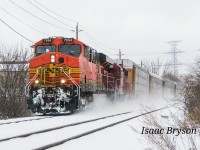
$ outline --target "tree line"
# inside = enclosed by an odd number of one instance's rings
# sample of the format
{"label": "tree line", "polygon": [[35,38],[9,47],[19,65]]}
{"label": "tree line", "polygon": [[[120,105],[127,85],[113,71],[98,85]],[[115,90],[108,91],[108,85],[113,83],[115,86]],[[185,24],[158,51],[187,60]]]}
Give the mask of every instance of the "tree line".
{"label": "tree line", "polygon": [[21,64],[16,64],[11,62],[22,61],[26,61],[30,59],[30,54],[28,50],[22,48],[18,48],[18,46],[14,47],[10,47],[1,45],[0,50],[0,62],[4,62],[0,64],[0,118],[2,119],[19,117],[28,116],[30,115],[30,113],[27,109],[26,102],[26,97],[24,91],[25,85],[27,84],[28,78],[28,64],[23,63]]}

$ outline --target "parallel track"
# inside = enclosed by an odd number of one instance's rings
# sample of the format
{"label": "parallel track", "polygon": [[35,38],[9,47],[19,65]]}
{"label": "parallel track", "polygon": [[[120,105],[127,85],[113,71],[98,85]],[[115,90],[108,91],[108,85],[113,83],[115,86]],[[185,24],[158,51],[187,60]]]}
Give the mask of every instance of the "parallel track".
{"label": "parallel track", "polygon": [[[58,146],[64,143],[86,136],[91,134],[108,128],[133,119],[161,110],[172,107],[172,104],[171,106],[167,106],[157,109],[136,115],[132,116],[130,115],[127,117],[123,117],[117,121],[111,121],[110,124],[106,124],[92,129],[90,130],[86,130],[82,133],[77,133],[68,137],[67,137],[55,142],[50,142],[52,143],[41,146],[36,147],[35,150],[42,150]],[[42,133],[46,133],[51,131],[55,131],[60,129],[64,129],[65,131],[65,128],[73,126],[77,126],[80,127],[78,125],[84,124],[92,122],[97,122],[95,121],[102,120],[107,118],[111,118],[117,116],[133,113],[134,112],[126,112],[122,113],[111,115],[93,119],[87,120],[84,121],[67,124],[60,126],[55,127],[41,130],[36,131],[14,136],[6,138],[0,139],[0,143],[5,141],[12,140],[19,138],[22,140],[27,140],[26,137],[28,137],[32,135],[36,135]],[[59,130],[58,134],[60,132]],[[52,133],[47,133],[50,134]]]}
{"label": "parallel track", "polygon": [[36,148],[33,150],[43,150],[57,146],[58,146],[64,143],[72,140],[77,139],[81,137],[86,136],[93,133],[103,130],[108,128],[119,124],[133,119],[149,114],[154,112],[159,111],[170,107],[164,107],[162,108],[157,109],[144,113],[142,113],[142,114],[127,118],[128,119],[124,119],[120,121],[118,121],[114,123],[109,124],[95,129],[82,133],[68,138],[58,141],[54,143],[48,144],[41,147]]}
{"label": "parallel track", "polygon": [[122,115],[127,114],[132,112],[124,112],[126,113],[121,113],[107,116],[94,119],[92,119],[84,121],[73,123],[60,126],[46,129],[41,130],[33,132],[31,132],[15,136],[9,137],[8,138],[0,139],[0,142],[6,141],[17,138],[21,138],[31,136],[31,135],[43,133],[56,130],[72,126],[74,126],[87,123],[96,121],[108,118]]}
{"label": "parallel track", "polygon": [[0,126],[3,125],[9,124],[18,123],[30,121],[39,120],[50,118],[54,117],[53,116],[49,116],[47,117],[39,118],[27,119],[23,120],[15,121],[10,122],[0,123]]}
{"label": "parallel track", "polygon": [[69,115],[72,113],[63,113],[59,114],[60,113],[56,114],[52,114],[40,115],[36,115],[35,117],[37,116],[45,116],[41,118],[36,118],[35,119],[33,115],[33,118],[34,119],[27,119],[16,121],[7,122],[3,123],[0,123],[0,126],[3,125],[17,123],[25,122],[30,121],[38,120],[47,119],[59,116]]}

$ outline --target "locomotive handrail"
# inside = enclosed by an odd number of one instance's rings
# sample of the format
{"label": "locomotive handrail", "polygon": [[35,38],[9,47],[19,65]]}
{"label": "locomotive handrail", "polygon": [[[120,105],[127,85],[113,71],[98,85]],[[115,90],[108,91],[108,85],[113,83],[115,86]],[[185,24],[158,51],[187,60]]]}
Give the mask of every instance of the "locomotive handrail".
{"label": "locomotive handrail", "polygon": [[[110,77],[113,81],[108,81],[107,85],[108,83],[111,87],[112,85],[113,90],[114,88],[112,84],[113,83],[114,84],[114,77],[110,76],[108,76],[108,80]],[[111,83],[110,84],[110,82],[111,82]]]}
{"label": "locomotive handrail", "polygon": [[[78,104],[80,100],[80,87],[76,82],[70,75],[70,74],[67,74],[64,70],[64,68],[62,68],[63,72],[73,83],[76,87],[77,89],[77,95],[75,96],[78,96]],[[69,73],[70,73],[70,69],[69,68]]]}
{"label": "locomotive handrail", "polygon": [[[108,89],[108,84],[112,86],[113,90],[115,88],[108,82],[113,82],[114,84],[114,77],[102,74],[98,73],[96,74],[98,74],[102,76],[108,77],[107,78],[107,91]],[[113,79],[113,81],[108,81],[109,78]]]}
{"label": "locomotive handrail", "polygon": [[39,71],[38,70],[42,67],[38,67],[40,68],[37,68],[36,73],[34,76],[28,83],[25,87],[25,96],[27,96],[28,98],[29,94],[27,92],[27,88],[28,90],[30,86],[37,77],[39,73]]}
{"label": "locomotive handrail", "polygon": [[120,94],[123,94],[123,83],[124,77],[122,65],[121,67],[120,65],[116,63],[116,64],[120,69],[120,74],[121,72],[120,77],[120,81],[119,90]]}
{"label": "locomotive handrail", "polygon": [[116,79],[116,89],[117,87],[119,91],[119,89],[117,85],[118,81],[120,84],[120,79]]}
{"label": "locomotive handrail", "polygon": [[[114,89],[114,85],[113,87],[114,83],[114,81],[109,81],[108,83],[111,87],[112,85],[113,90]],[[110,82],[111,82],[111,83],[110,84]],[[112,84],[113,83],[113,86]]]}
{"label": "locomotive handrail", "polygon": [[76,82],[76,81],[71,77],[70,72],[71,67],[69,70],[69,74],[68,74],[73,83],[77,85],[75,86],[79,87],[77,88],[78,90],[77,89],[78,95],[78,100],[80,100],[80,87]]}

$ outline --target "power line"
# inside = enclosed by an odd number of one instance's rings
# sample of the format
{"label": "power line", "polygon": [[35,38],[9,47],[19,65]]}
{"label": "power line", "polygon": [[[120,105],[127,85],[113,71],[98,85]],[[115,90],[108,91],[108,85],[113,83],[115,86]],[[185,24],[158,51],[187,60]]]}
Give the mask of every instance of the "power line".
{"label": "power line", "polygon": [[93,39],[89,37],[90,40],[98,47],[103,51],[104,51],[110,54],[111,55],[116,55],[106,50],[101,46]]}
{"label": "power line", "polygon": [[[105,49],[106,47],[100,43],[96,40],[94,40],[96,39],[92,37],[83,27],[79,24],[83,30],[85,32],[83,32],[94,44],[102,50],[110,54],[110,55],[114,55],[116,54],[112,53]],[[108,48],[107,46],[107,49],[111,49],[113,48]],[[113,50],[117,50],[119,49],[115,49]]]}
{"label": "power line", "polygon": [[[80,25],[80,22],[79,24],[81,27],[86,35],[87,36],[91,39],[93,43],[94,43],[100,48],[105,51],[102,47],[103,46],[104,47],[108,48],[109,49],[117,50],[117,48],[114,49],[106,46],[94,39],[82,26],[83,25]],[[78,24],[78,21],[73,20],[65,17],[59,14],[54,11],[53,11],[37,1],[38,0],[34,0],[35,2],[47,10],[60,17],[66,20],[71,21]],[[80,31],[76,31],[76,35],[78,32]],[[112,56],[113,54],[112,55],[109,51],[108,54],[109,52]],[[77,34],[76,37],[78,37]],[[101,44],[102,46],[100,46]]]}
{"label": "power line", "polygon": [[14,18],[20,22],[24,24],[30,28],[46,36],[51,36],[46,34],[45,33],[40,31],[26,23],[16,17],[1,7],[0,8],[1,9],[9,15]]}
{"label": "power line", "polygon": [[28,41],[32,43],[35,43],[18,32],[6,23],[0,18],[0,21],[3,23],[12,30],[19,35]]}
{"label": "power line", "polygon": [[22,10],[32,16],[40,20],[41,21],[46,23],[50,25],[64,30],[71,31],[70,29],[67,29],[56,25],[42,19],[35,15],[34,15],[23,8],[17,4],[15,3],[11,0],[9,0],[9,1]]}
{"label": "power line", "polygon": [[75,23],[77,23],[77,21],[67,18],[53,11],[42,4],[35,0],[34,1],[44,8],[56,15],[60,17],[69,21],[71,21]]}
{"label": "power line", "polygon": [[[102,49],[102,50],[107,52],[111,54],[112,56],[113,54],[112,55],[111,53],[107,51],[103,48],[101,47],[105,47],[109,49],[116,50],[118,49],[111,48],[104,45],[96,40],[87,32],[86,33],[86,29],[85,31],[82,26],[79,24],[82,28],[84,32],[86,35],[87,36],[92,40],[92,42],[96,44],[97,46],[98,47]],[[59,14],[54,11],[53,11],[37,1],[38,0],[34,0],[37,4],[41,6],[47,10],[60,17],[69,21],[71,21],[77,23],[79,22],[65,17]],[[77,34],[79,31],[79,29],[77,33],[77,25],[76,27],[76,37],[78,37]]]}
{"label": "power line", "polygon": [[91,38],[99,45],[101,45],[106,48],[113,50],[119,50],[116,48],[112,48],[105,45],[101,43],[96,40],[95,39],[95,38],[88,33],[84,28],[83,26],[79,24],[87,36]]}
{"label": "power line", "polygon": [[76,38],[78,41],[78,34],[80,31],[84,31],[83,30],[79,30],[78,27],[78,22],[70,19],[62,16],[49,9],[40,3],[35,0],[36,3],[42,7],[46,9],[54,14],[56,14],[56,15],[65,19],[69,21],[75,22],[77,24],[76,27],[77,28],[68,25],[54,17],[41,9],[35,5],[29,0],[26,0],[38,9],[50,17],[65,25],[66,25],[75,29],[76,30],[70,30],[76,33]]}
{"label": "power line", "polygon": [[61,23],[62,23],[62,24],[75,29],[75,27],[69,25],[59,20],[51,15],[44,11],[34,4],[29,0],[27,0],[28,2],[36,8],[38,9],[45,14],[50,17]]}

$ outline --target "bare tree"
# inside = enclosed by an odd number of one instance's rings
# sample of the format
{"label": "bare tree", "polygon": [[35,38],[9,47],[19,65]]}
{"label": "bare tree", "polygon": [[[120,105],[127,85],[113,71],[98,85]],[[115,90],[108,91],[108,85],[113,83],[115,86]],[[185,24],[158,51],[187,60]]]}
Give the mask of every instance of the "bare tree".
{"label": "bare tree", "polygon": [[167,78],[168,79],[176,82],[180,82],[180,81],[179,77],[175,76],[172,70],[171,69],[170,65],[167,61],[166,64],[165,63],[162,75],[163,78]]}
{"label": "bare tree", "polygon": [[[153,134],[144,134],[144,138],[151,144],[148,148],[150,149],[167,150],[185,149],[185,150],[189,149],[193,149],[196,150],[199,148],[200,144],[199,145],[200,131],[196,130],[196,134],[181,134],[177,136],[173,134],[166,134],[168,133],[164,132],[161,134],[157,132]],[[159,130],[164,129],[164,131],[166,131],[168,127],[176,128],[177,129],[198,129],[199,125],[196,124],[188,119],[186,115],[182,115],[182,118],[178,118],[177,116],[178,115],[171,112],[172,113],[168,116],[163,116],[158,114],[152,113],[144,116],[142,122],[144,127],[148,128],[149,129],[155,129]],[[154,148],[149,148],[149,147],[153,147]],[[186,146],[185,142],[187,142]],[[181,112],[181,110],[178,111]]]}
{"label": "bare tree", "polygon": [[0,118],[11,118],[16,117],[25,116],[29,113],[28,112],[26,108],[26,98],[24,92],[24,88],[27,82],[28,76],[28,64],[22,62],[29,60],[29,56],[28,51],[23,50],[25,49],[20,49],[16,47],[14,48],[10,48],[7,46],[1,46],[0,49],[0,79]]}
{"label": "bare tree", "polygon": [[150,60],[152,61],[148,60],[143,60],[142,63],[143,68],[147,70],[152,73],[159,75],[161,70],[162,64],[162,63],[158,57],[156,60]]}
{"label": "bare tree", "polygon": [[185,78],[187,85],[185,89],[184,99],[185,101],[185,105],[187,109],[187,111],[189,118],[199,124],[200,124],[200,91],[200,64],[198,60],[194,66],[192,66],[192,70],[191,74],[186,77],[188,78]]}
{"label": "bare tree", "polygon": [[[149,142],[157,148],[155,149],[161,149],[159,150],[168,149],[178,149],[177,147],[178,145],[182,145],[182,149],[188,149],[188,145],[190,149],[199,149],[200,147],[199,141],[200,135],[199,126],[200,128],[200,73],[200,65],[199,58],[191,68],[191,73],[185,77],[186,86],[183,95],[184,97],[183,102],[185,103],[181,103],[179,104],[184,104],[183,106],[179,108],[179,111],[183,111],[183,115],[181,117],[177,117],[177,114],[175,114],[171,113],[171,115],[167,117],[167,118],[166,122],[162,123],[161,119],[151,114],[150,115],[146,115],[143,120],[144,126],[149,127],[147,128],[160,129],[164,127],[162,126],[169,126],[181,129],[197,129],[197,134],[183,134],[181,137],[180,135],[174,138],[173,138],[167,134],[152,134],[144,135],[147,141]],[[164,75],[163,76],[168,78],[171,79],[176,79],[170,71],[168,67],[166,67],[164,71]],[[178,141],[177,143],[177,139],[179,139]]]}
{"label": "bare tree", "polygon": [[[167,62],[164,64],[161,62],[159,58],[155,59],[157,60],[150,60],[152,61],[147,60],[143,60],[142,63],[144,65],[142,65],[144,69],[148,70],[150,72],[158,75],[162,74],[162,77],[165,78],[169,79],[173,81],[179,82],[180,80],[176,75],[175,77],[171,69],[170,68],[170,64]],[[164,67],[162,70],[163,65]]]}

